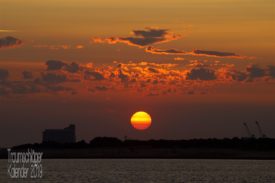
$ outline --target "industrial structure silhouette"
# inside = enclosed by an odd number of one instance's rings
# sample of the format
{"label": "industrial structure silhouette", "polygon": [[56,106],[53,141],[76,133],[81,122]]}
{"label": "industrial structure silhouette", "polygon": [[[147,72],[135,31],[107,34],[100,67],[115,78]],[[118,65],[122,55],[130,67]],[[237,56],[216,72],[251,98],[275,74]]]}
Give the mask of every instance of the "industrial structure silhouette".
{"label": "industrial structure silhouette", "polygon": [[76,141],[75,129],[75,125],[73,124],[72,124],[67,127],[63,129],[47,129],[43,131],[43,139],[42,141],[43,143],[48,142],[67,143],[75,143]]}

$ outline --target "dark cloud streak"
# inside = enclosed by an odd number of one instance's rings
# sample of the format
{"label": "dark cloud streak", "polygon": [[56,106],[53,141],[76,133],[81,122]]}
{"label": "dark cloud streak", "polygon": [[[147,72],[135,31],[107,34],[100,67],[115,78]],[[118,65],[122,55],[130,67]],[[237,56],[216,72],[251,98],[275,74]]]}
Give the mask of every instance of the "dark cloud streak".
{"label": "dark cloud streak", "polygon": [[174,49],[160,49],[150,46],[146,48],[145,51],[146,52],[153,54],[162,55],[174,55],[179,56],[177,55],[190,56],[197,56],[212,57],[227,58],[244,59],[250,59],[250,57],[242,56],[238,55],[234,53],[217,51],[210,51],[200,50],[186,51]]}
{"label": "dark cloud streak", "polygon": [[123,43],[128,45],[140,47],[144,47],[150,45],[157,44],[174,40],[181,38],[181,36],[170,32],[169,31],[168,29],[147,28],[146,28],[145,30],[134,30],[133,32],[133,36],[131,37],[119,37],[99,38],[92,38],[93,43],[106,43],[110,44]]}
{"label": "dark cloud streak", "polygon": [[0,48],[13,48],[21,45],[22,43],[22,41],[21,40],[11,36],[7,36],[7,37],[0,38]]}

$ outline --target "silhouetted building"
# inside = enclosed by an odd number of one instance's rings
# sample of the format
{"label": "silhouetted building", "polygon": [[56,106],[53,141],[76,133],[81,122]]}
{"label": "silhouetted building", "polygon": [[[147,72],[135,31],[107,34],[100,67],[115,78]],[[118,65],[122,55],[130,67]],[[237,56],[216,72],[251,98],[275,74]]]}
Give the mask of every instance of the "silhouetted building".
{"label": "silhouetted building", "polygon": [[43,131],[43,142],[49,142],[66,143],[74,143],[76,142],[75,129],[75,125],[72,124],[67,127],[63,129],[47,129]]}

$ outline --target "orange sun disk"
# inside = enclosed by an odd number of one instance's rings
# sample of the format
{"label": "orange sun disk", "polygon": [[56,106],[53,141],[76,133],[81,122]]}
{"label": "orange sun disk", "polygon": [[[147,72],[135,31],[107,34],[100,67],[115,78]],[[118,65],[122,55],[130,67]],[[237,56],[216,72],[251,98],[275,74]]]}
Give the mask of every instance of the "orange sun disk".
{"label": "orange sun disk", "polygon": [[139,111],[139,112],[134,113],[131,118],[131,124],[135,129],[140,130],[144,130],[150,127],[152,122],[151,116],[147,113],[143,111]]}

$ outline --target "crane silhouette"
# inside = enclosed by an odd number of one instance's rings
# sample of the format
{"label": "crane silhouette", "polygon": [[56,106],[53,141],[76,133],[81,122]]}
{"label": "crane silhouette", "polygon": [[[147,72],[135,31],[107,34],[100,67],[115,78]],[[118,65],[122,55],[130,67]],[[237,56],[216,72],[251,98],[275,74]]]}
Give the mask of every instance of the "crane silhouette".
{"label": "crane silhouette", "polygon": [[264,134],[258,121],[255,121],[255,123],[257,127],[260,137],[261,138],[266,138],[266,135]]}
{"label": "crane silhouette", "polygon": [[253,138],[255,138],[255,135],[251,133],[251,132],[247,124],[247,123],[244,122],[243,124],[247,132],[248,136],[248,137]]}

